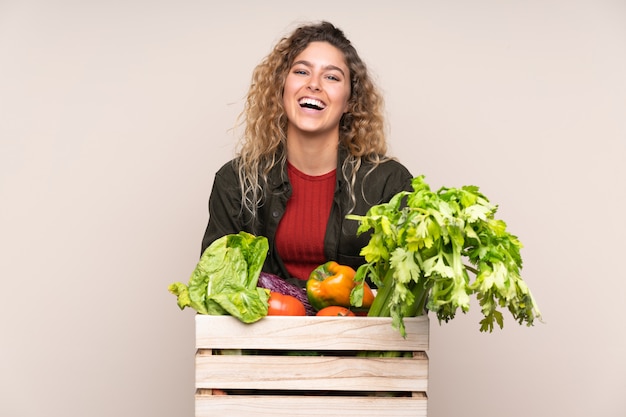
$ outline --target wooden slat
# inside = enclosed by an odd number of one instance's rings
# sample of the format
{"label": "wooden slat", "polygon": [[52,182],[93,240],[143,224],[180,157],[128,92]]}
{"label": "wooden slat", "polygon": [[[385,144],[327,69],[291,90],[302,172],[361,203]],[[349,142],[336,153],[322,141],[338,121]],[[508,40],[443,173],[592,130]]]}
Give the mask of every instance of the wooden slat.
{"label": "wooden slat", "polygon": [[196,319],[196,347],[202,349],[274,349],[297,350],[390,350],[423,351],[428,350],[429,342],[429,323],[428,316],[405,318],[407,337],[403,339],[398,330],[391,327],[391,318],[367,317],[327,317],[307,316],[303,317],[283,316],[269,316],[251,324],[246,324],[231,316],[213,316],[197,314]]}
{"label": "wooden slat", "polygon": [[353,417],[427,417],[427,398],[423,396],[395,398],[383,397],[342,397],[286,396],[250,396],[238,395],[236,396],[196,396],[195,417],[213,417],[217,416],[240,417],[309,417],[330,416]]}
{"label": "wooden slat", "polygon": [[[196,315],[196,417],[225,415],[229,417],[318,417],[322,415],[348,417],[427,417],[427,407],[429,326],[428,316],[404,319],[408,336],[404,338],[392,327],[390,318],[359,317],[305,317],[271,316],[252,324],[245,324],[230,316],[216,316]],[[354,351],[397,351],[412,352],[408,357],[394,358],[369,356],[365,357]],[[211,395],[219,390],[225,390],[230,395]]]}
{"label": "wooden slat", "polygon": [[196,357],[196,388],[307,390],[379,391],[427,391],[428,373],[428,360],[425,354],[413,357],[395,358],[361,357],[304,356],[213,355]]}

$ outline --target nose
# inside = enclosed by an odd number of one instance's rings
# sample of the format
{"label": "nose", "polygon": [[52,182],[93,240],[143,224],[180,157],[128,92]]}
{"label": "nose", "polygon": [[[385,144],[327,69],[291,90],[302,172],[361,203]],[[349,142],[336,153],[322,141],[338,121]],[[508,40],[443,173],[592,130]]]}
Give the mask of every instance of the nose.
{"label": "nose", "polygon": [[316,77],[311,77],[310,79],[307,87],[309,90],[317,92],[321,90],[320,84],[317,79]]}

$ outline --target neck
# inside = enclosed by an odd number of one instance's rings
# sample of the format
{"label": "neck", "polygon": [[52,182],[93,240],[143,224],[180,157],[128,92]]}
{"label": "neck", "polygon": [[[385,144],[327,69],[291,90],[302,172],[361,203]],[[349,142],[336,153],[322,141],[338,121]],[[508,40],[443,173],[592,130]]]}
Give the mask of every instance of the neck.
{"label": "neck", "polygon": [[292,165],[305,174],[315,176],[325,174],[337,168],[338,136],[323,138],[307,138],[300,136],[288,136],[287,143],[287,159]]}

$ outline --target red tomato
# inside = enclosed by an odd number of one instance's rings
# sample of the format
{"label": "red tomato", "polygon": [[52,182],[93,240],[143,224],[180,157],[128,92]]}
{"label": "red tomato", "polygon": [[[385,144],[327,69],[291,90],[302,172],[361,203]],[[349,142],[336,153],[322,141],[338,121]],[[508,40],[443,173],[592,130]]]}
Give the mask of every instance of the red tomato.
{"label": "red tomato", "polygon": [[317,316],[355,316],[355,313],[347,308],[340,306],[330,306],[323,308],[316,313]]}
{"label": "red tomato", "polygon": [[275,292],[270,292],[270,296],[268,302],[269,306],[268,311],[268,315],[297,316],[306,316],[306,310],[303,303],[295,297]]}

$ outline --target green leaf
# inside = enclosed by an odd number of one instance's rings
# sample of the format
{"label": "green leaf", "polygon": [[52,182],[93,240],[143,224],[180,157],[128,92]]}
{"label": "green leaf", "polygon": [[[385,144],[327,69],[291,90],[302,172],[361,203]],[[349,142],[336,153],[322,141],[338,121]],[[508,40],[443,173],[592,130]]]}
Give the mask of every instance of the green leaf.
{"label": "green leaf", "polygon": [[221,315],[226,314],[232,315],[247,323],[253,322],[267,315],[268,295],[265,290],[257,288],[258,279],[268,251],[268,243],[265,237],[255,236],[245,232],[234,234],[226,235],[216,240],[205,250],[193,271],[187,285],[180,283],[174,283],[169,286],[170,292],[177,296],[177,302],[180,308],[191,307],[201,314]]}
{"label": "green leaf", "polygon": [[252,323],[266,316],[268,311],[268,304],[269,294],[264,288],[257,288],[251,289],[243,287],[233,286],[222,292],[211,295],[210,299],[220,306],[229,314],[237,318],[245,323]]}
{"label": "green leaf", "polygon": [[177,304],[181,310],[191,305],[191,301],[189,295],[189,291],[187,285],[180,282],[176,282],[169,285],[168,288],[169,292],[177,296]]}
{"label": "green leaf", "polygon": [[417,282],[421,273],[421,269],[415,261],[414,254],[400,247],[394,250],[390,258],[391,266],[394,270],[394,276],[397,281],[404,284],[408,284],[412,281]]}
{"label": "green leaf", "polygon": [[[470,299],[473,294],[478,300],[484,317],[480,324],[481,331],[491,331],[496,326],[503,327],[502,309],[508,309],[518,323],[532,325],[535,319],[541,319],[541,314],[533,297],[520,275],[522,260],[520,252],[522,245],[518,238],[508,232],[505,221],[495,218],[498,206],[490,203],[475,185],[466,185],[460,188],[441,188],[433,193],[423,175],[412,179],[413,192],[400,192],[387,203],[373,206],[364,216],[347,216],[359,222],[358,234],[370,231],[370,239],[361,252],[367,263],[360,269],[363,277],[369,277],[380,286],[369,315],[391,316],[394,327],[404,332],[403,318],[405,314],[421,314],[420,308],[415,307],[426,303],[426,308],[436,314],[440,321],[452,320],[458,311],[467,312],[470,307]],[[470,271],[475,278],[473,283],[470,278]]]}

